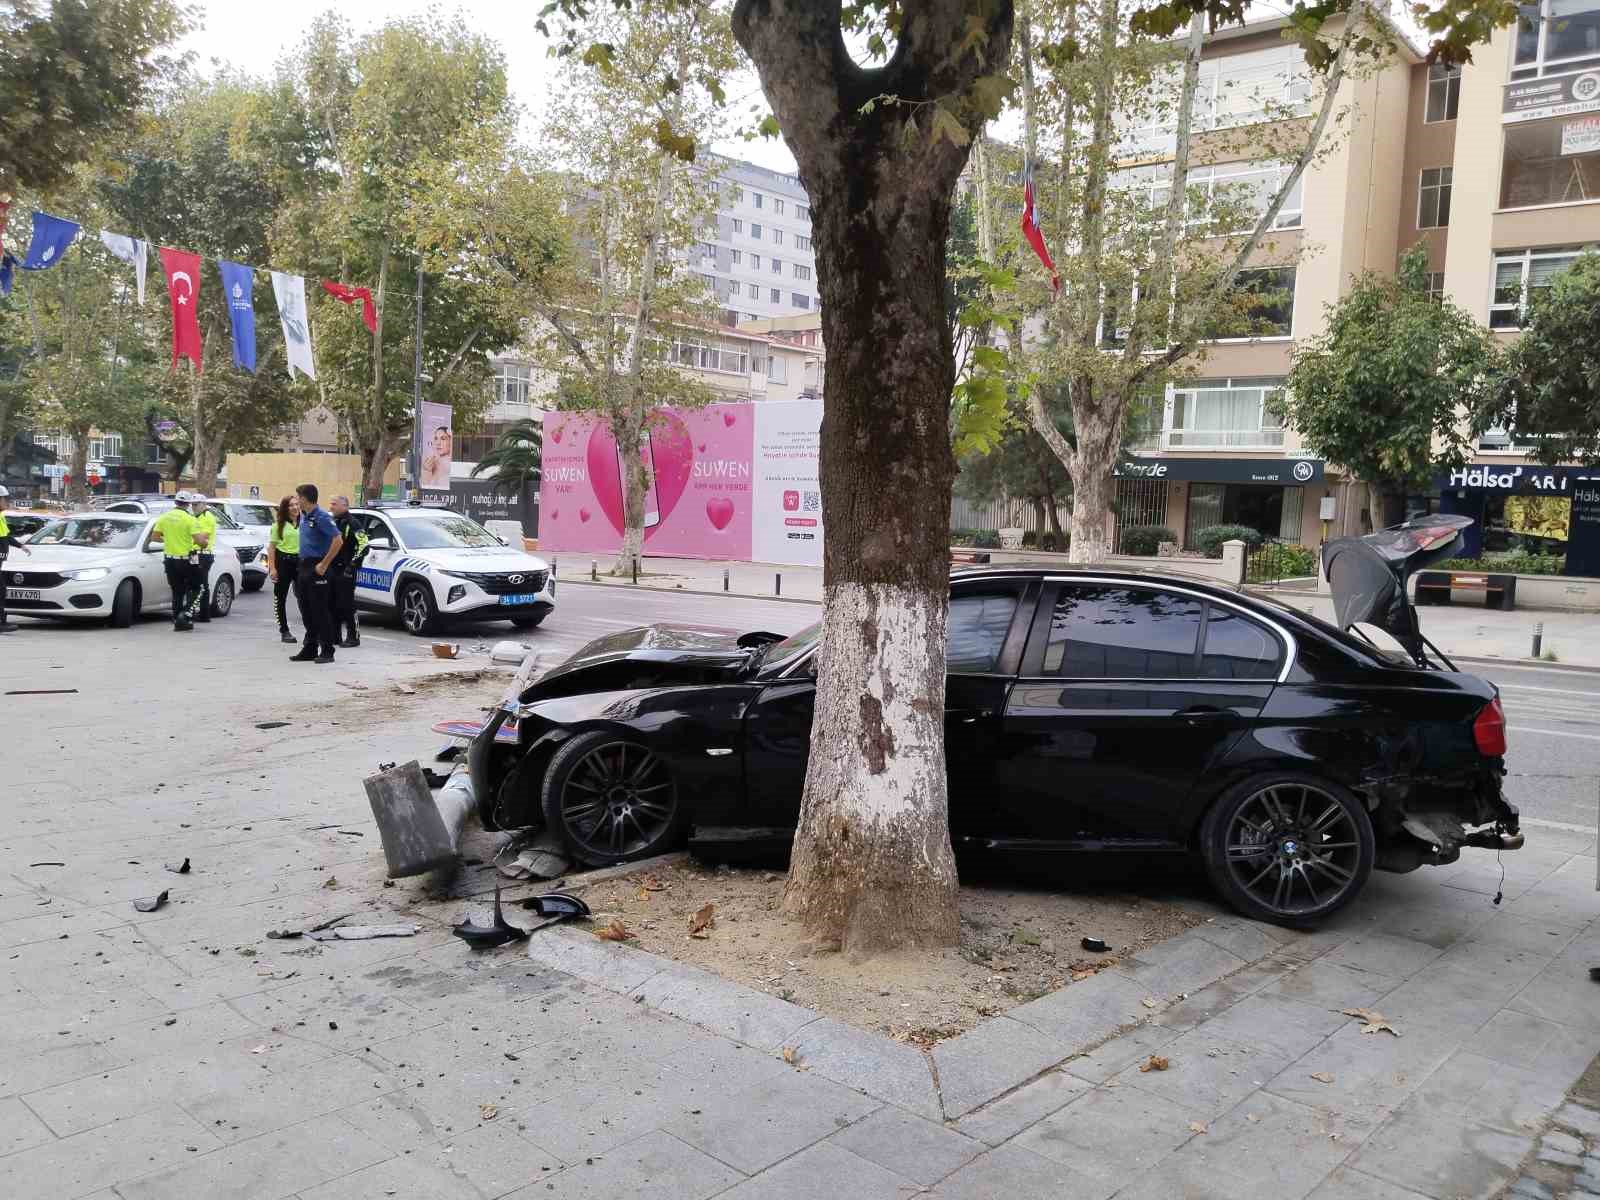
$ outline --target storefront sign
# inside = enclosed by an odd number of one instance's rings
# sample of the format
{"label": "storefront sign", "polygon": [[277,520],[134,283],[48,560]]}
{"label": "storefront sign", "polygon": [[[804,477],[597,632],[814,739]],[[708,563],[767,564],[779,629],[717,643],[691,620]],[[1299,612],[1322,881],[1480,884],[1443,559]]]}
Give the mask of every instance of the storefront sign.
{"label": "storefront sign", "polygon": [[1506,85],[1503,98],[1503,121],[1507,123],[1535,120],[1558,116],[1600,111],[1600,72],[1588,71],[1578,74],[1516,82]]}
{"label": "storefront sign", "polygon": [[1482,551],[1486,534],[1500,534],[1532,552],[1564,556],[1566,576],[1600,576],[1600,468],[1557,467],[1478,463],[1455,469],[1440,476],[1441,511],[1471,516],[1477,524],[1465,532],[1464,557],[1477,557]]}
{"label": "storefront sign", "polygon": [[1298,486],[1320,483],[1324,480],[1324,461],[1319,459],[1166,458],[1130,457],[1118,463],[1114,473],[1118,478],[1141,478],[1172,481],[1245,484],[1253,483]]}
{"label": "storefront sign", "polygon": [[1593,153],[1600,150],[1600,117],[1586,117],[1563,123],[1561,133],[1560,152],[1562,156]]}

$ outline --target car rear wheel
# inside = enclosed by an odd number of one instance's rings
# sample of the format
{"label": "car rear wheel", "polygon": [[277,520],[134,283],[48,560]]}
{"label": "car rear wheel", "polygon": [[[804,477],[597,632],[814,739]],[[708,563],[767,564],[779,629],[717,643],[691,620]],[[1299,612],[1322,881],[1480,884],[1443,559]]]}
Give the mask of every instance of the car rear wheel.
{"label": "car rear wheel", "polygon": [[1306,774],[1286,773],[1247,780],[1226,793],[1209,811],[1201,826],[1200,849],[1210,881],[1231,905],[1247,916],[1287,926],[1314,925],[1349,903],[1364,887],[1372,871],[1375,853],[1373,828],[1362,802],[1341,786]]}
{"label": "car rear wheel", "polygon": [[543,780],[542,809],[548,828],[559,833],[573,856],[588,866],[604,866],[645,858],[662,852],[678,842],[689,817],[670,767],[661,757],[637,741],[606,731],[594,731],[573,737],[554,754]]}
{"label": "car rear wheel", "polygon": [[413,636],[425,636],[435,631],[438,624],[437,610],[429,588],[420,582],[412,581],[402,587],[399,597],[399,610],[403,625]]}
{"label": "car rear wheel", "polygon": [[224,575],[218,579],[212,589],[211,610],[213,616],[219,618],[226,617],[231,610],[235,597],[234,584],[231,577]]}
{"label": "car rear wheel", "polygon": [[125,579],[119,585],[114,595],[109,625],[114,628],[127,628],[131,626],[137,614],[138,606],[137,586],[132,579]]}

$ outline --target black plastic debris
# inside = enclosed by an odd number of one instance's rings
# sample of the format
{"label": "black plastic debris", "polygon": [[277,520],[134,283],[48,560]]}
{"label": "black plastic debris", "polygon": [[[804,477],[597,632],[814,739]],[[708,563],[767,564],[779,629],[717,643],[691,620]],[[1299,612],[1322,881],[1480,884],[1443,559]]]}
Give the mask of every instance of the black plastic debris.
{"label": "black plastic debris", "polygon": [[436,789],[444,786],[449,778],[449,773],[442,773],[436,772],[426,767],[422,767],[422,774],[429,788]]}
{"label": "black plastic debris", "polygon": [[1083,950],[1091,952],[1100,953],[1108,952],[1110,949],[1109,945],[1102,939],[1084,936],[1080,943]]}
{"label": "black plastic debris", "polygon": [[531,933],[557,923],[579,917],[587,918],[592,915],[589,906],[579,897],[564,892],[552,892],[527,898],[520,902],[523,907],[531,909],[545,919],[531,926],[526,932]]}
{"label": "black plastic debris", "polygon": [[144,912],[153,912],[159,909],[168,901],[169,891],[163,890],[160,894],[152,898],[134,899],[133,904],[137,911]]}
{"label": "black plastic debris", "polygon": [[1600,982],[1600,967],[1589,967],[1589,978],[1593,981]]}
{"label": "black plastic debris", "polygon": [[47,866],[64,867],[66,863],[58,861],[42,861],[30,863],[30,867],[40,867]]}
{"label": "black plastic debris", "polygon": [[190,859],[186,857],[179,866],[174,866],[170,864],[165,864],[165,869],[172,873],[176,873],[181,875],[190,873],[191,869]]}
{"label": "black plastic debris", "polygon": [[435,762],[453,762],[457,760],[465,748],[458,743],[453,742],[441,748],[435,756]]}
{"label": "black plastic debris", "polygon": [[497,885],[494,893],[493,922],[489,927],[475,923],[470,919],[452,927],[452,933],[476,948],[494,948],[515,940],[525,940],[531,931],[512,926],[504,917],[499,886]]}
{"label": "black plastic debris", "polygon": [[269,730],[286,727],[290,724],[286,721],[268,721],[255,724],[256,728],[262,730]]}
{"label": "black plastic debris", "polygon": [[296,939],[311,934],[319,933],[332,927],[349,918],[354,914],[346,913],[329,919],[306,930],[269,930],[266,935],[267,939],[275,940]]}

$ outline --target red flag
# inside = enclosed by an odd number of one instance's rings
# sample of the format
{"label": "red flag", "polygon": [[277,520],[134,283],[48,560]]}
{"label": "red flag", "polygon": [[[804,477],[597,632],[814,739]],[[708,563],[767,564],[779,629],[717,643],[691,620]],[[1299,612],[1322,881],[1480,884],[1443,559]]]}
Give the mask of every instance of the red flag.
{"label": "red flag", "polygon": [[358,298],[362,303],[363,308],[362,317],[368,331],[375,334],[377,329],[375,304],[370,289],[365,287],[352,287],[330,281],[324,280],[321,285],[325,291],[346,304],[354,303]]}
{"label": "red flag", "polygon": [[188,357],[198,373],[203,370],[202,342],[197,316],[198,293],[201,270],[201,260],[198,254],[162,247],[159,253],[166,281],[173,322],[173,348],[172,365],[175,369],[179,356]]}
{"label": "red flag", "polygon": [[1025,168],[1024,191],[1024,204],[1021,221],[1022,233],[1046,269],[1050,271],[1053,290],[1059,291],[1060,279],[1048,250],[1039,225],[1034,203],[1033,173],[1030,161]]}

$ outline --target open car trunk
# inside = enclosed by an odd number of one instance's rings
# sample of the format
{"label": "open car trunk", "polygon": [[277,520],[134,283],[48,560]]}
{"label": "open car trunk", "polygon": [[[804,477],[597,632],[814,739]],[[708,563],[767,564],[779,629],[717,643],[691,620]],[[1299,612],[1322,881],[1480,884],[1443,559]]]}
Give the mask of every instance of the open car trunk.
{"label": "open car trunk", "polygon": [[1428,667],[1427,643],[1420,630],[1406,584],[1413,573],[1455,555],[1460,549],[1463,531],[1473,523],[1469,517],[1437,514],[1416,517],[1402,524],[1359,537],[1334,539],[1323,546],[1323,568],[1332,593],[1337,625],[1347,630],[1358,624],[1369,624],[1392,636],[1419,666]]}

